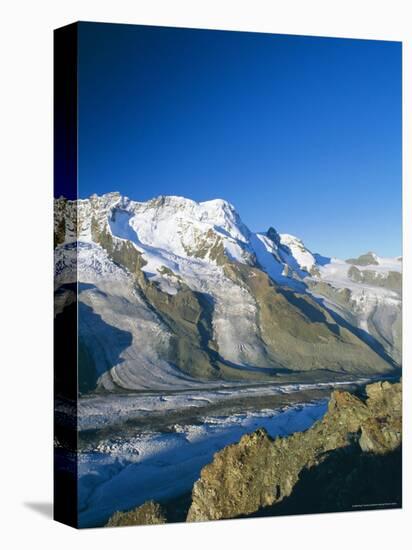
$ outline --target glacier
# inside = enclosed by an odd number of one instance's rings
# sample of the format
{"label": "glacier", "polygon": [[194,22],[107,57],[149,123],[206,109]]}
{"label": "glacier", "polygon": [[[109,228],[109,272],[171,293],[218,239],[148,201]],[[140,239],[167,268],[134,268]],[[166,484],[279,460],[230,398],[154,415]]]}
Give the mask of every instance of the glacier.
{"label": "glacier", "polygon": [[[401,365],[402,258],[384,258],[370,252],[358,259],[329,258],[308,249],[299,237],[279,233],[272,227],[264,232],[252,232],[244,223],[233,205],[221,199],[198,202],[183,197],[162,196],[141,203],[115,193],[73,201],[62,198],[55,201],[55,318],[77,308],[79,332],[79,398],[75,408],[80,450],[77,458],[80,520],[82,528],[103,525],[116,510],[127,510],[151,499],[166,501],[189,493],[203,466],[211,461],[215,452],[262,426],[272,435],[286,435],[309,428],[326,411],[328,395],[334,387],[357,387],[374,380],[398,376]],[[74,405],[58,395],[55,408],[60,418],[71,421]],[[57,453],[65,446],[56,438]]]}
{"label": "glacier", "polygon": [[[244,224],[233,205],[222,199],[198,202],[183,197],[163,196],[144,202],[134,201],[116,192],[77,201],[57,200],[55,226],[57,245],[55,251],[56,286],[63,306],[62,291],[79,278],[80,327],[88,361],[99,366],[95,387],[109,391],[201,387],[205,382],[211,386],[222,384],[227,377],[240,383],[272,377],[291,368],[281,355],[276,359],[276,333],[267,333],[276,329],[276,320],[266,327],[262,325],[262,307],[249,279],[265,273],[276,289],[286,289],[286,306],[297,309],[301,295],[305,298],[304,309],[297,310],[297,318],[306,317],[310,298],[322,308],[315,318],[331,318],[326,324],[336,323],[338,333],[349,330],[343,349],[349,350],[359,341],[364,342],[365,364],[384,361],[400,366],[401,287],[396,287],[402,268],[402,259],[373,256],[373,264],[357,266],[336,258],[326,258],[307,249],[301,239],[288,234],[280,234],[272,227],[265,233],[254,233]],[[199,348],[207,349],[209,367],[204,379],[180,368],[179,358],[171,357],[171,350],[187,325],[180,327],[177,337],[168,315],[159,311],[159,302],[171,304],[186,292],[188,312],[197,307],[203,317],[188,321],[204,324],[196,328]],[[139,270],[147,283],[136,285],[136,276],[124,262],[115,259],[111,250],[120,250],[123,245],[133,248],[140,261]],[[238,272],[241,266],[248,270],[246,277]],[[157,289],[156,302],[149,295]],[[296,297],[291,304],[289,289]],[[280,325],[279,339],[284,328]]]}

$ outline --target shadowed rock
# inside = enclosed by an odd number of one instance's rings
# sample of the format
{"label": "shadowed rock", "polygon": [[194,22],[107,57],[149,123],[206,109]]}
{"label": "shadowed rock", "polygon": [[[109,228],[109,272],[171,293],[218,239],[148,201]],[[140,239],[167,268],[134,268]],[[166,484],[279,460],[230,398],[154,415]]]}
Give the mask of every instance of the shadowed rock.
{"label": "shadowed rock", "polygon": [[382,455],[362,452],[357,442],[349,446],[330,452],[322,462],[310,468],[304,469],[291,495],[280,502],[260,509],[256,512],[243,517],[259,517],[298,514],[307,514],[379,509],[386,508],[398,508],[402,506],[402,451],[401,447]]}

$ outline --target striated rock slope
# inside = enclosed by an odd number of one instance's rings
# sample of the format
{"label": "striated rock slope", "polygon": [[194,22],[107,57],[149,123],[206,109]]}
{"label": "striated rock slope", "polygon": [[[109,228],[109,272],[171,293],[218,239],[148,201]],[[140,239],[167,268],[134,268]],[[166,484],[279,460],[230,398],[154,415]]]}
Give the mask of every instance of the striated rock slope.
{"label": "striated rock slope", "polygon": [[[262,428],[251,434],[243,436],[238,444],[231,445],[216,454],[212,463],[203,468],[199,479],[194,486],[187,521],[213,520],[248,515],[280,502],[291,494],[300,478],[329,459],[337,451],[354,448],[363,456],[382,457],[398,451],[401,443],[402,406],[401,383],[380,382],[366,386],[366,400],[361,399],[349,393],[337,391],[333,392],[324,418],[307,431],[283,438],[271,439]],[[327,477],[338,477],[339,473],[336,465]],[[382,482],[376,478],[375,486]]]}

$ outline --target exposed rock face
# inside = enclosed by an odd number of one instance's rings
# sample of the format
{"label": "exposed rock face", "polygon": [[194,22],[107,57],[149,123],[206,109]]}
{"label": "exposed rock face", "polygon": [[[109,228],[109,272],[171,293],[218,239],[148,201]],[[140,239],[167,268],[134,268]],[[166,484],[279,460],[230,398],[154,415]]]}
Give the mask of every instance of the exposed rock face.
{"label": "exposed rock face", "polygon": [[363,451],[384,454],[398,447],[401,442],[402,397],[401,392],[401,385],[384,382],[370,385],[366,387],[367,399],[366,404],[372,414],[365,422],[361,424],[361,435],[359,441],[359,445]]}
{"label": "exposed rock face", "polygon": [[148,501],[142,505],[128,512],[117,512],[111,517],[106,525],[107,527],[124,526],[145,525],[166,524],[166,519],[163,511],[159,504],[153,501]]}
{"label": "exposed rock face", "polygon": [[351,266],[346,273],[349,281],[355,281],[356,286],[351,288],[348,282],[348,287],[336,286],[332,283],[314,278],[307,280],[308,287],[313,294],[325,298],[329,304],[333,304],[334,311],[344,318],[350,325],[357,327],[362,332],[366,331],[397,364],[402,364],[402,305],[401,298],[402,276],[400,272],[390,271],[379,273],[373,269],[363,270]]}
{"label": "exposed rock face", "polygon": [[348,271],[348,277],[355,282],[370,285],[381,287],[392,290],[398,291],[402,291],[402,276],[400,272],[394,271],[389,271],[385,273],[380,273],[371,269],[363,271],[352,265]]}
{"label": "exposed rock face", "polygon": [[239,264],[232,264],[225,267],[225,272],[235,283],[244,286],[254,298],[258,306],[257,322],[260,329],[260,335],[266,351],[266,362],[270,361],[272,365],[293,371],[304,371],[322,368],[338,372],[342,370],[359,373],[385,371],[385,362],[378,354],[371,355],[371,348],[345,327],[336,322],[325,308],[321,307],[309,294],[301,294],[275,284],[265,273],[252,267]]}
{"label": "exposed rock face", "polygon": [[374,265],[378,265],[377,257],[375,253],[371,252],[367,252],[367,253],[361,255],[357,258],[351,258],[346,260],[347,263],[360,266]]}
{"label": "exposed rock face", "polygon": [[238,517],[251,514],[264,507],[278,503],[291,494],[294,487],[304,472],[326,460],[333,451],[354,445],[363,452],[378,455],[390,453],[399,448],[401,441],[401,383],[380,382],[366,387],[367,397],[365,401],[347,392],[336,391],[332,393],[326,416],[307,431],[283,438],[279,437],[274,440],[262,429],[242,437],[238,444],[231,445],[216,454],[212,463],[203,468],[200,479],[195,483],[192,494],[192,502],[186,521],[199,521]]}

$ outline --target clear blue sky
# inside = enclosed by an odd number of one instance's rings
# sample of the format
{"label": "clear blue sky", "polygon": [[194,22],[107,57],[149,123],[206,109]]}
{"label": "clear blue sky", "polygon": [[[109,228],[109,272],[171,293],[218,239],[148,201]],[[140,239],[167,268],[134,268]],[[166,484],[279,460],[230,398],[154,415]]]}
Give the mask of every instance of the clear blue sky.
{"label": "clear blue sky", "polygon": [[151,27],[84,23],[79,27],[79,195],[84,197],[116,190],[136,200],[145,200],[161,194],[182,195],[199,201],[220,197],[233,203],[244,221],[252,230],[265,230],[270,227],[300,236],[313,251],[346,258],[371,249],[384,255],[401,255],[401,43]]}

